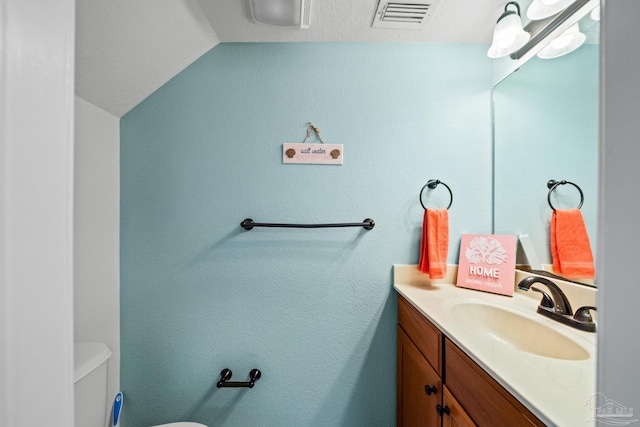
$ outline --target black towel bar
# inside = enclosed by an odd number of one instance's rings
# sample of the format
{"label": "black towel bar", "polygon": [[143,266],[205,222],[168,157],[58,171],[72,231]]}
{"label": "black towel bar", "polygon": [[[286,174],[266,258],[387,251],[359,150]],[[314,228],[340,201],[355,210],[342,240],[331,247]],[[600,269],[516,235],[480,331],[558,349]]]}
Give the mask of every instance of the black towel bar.
{"label": "black towel bar", "polygon": [[256,369],[252,369],[249,375],[251,380],[247,382],[234,382],[228,381],[232,376],[232,372],[229,368],[225,368],[220,372],[221,378],[217,384],[217,388],[234,387],[242,387],[253,388],[256,381],[261,378],[261,374],[260,370]]}
{"label": "black towel bar", "polygon": [[362,227],[366,230],[370,230],[374,228],[375,224],[374,220],[367,218],[362,223],[344,223],[322,224],[295,224],[273,223],[256,223],[251,218],[247,218],[240,223],[241,227],[248,231],[256,227],[269,227],[292,228],[330,228],[353,227]]}

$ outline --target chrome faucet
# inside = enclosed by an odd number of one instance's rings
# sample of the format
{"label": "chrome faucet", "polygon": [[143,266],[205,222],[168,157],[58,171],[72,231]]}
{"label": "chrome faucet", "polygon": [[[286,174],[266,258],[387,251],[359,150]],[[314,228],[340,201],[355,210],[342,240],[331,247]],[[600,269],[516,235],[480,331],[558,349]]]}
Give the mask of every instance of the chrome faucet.
{"label": "chrome faucet", "polygon": [[[596,325],[590,313],[590,309],[596,311],[596,307],[590,306],[580,307],[574,315],[570,304],[566,296],[558,286],[552,281],[543,277],[531,276],[522,280],[518,285],[519,289],[527,291],[530,289],[542,294],[542,299],[538,307],[537,312],[543,315],[566,325],[585,331],[592,332],[596,332]],[[549,293],[532,286],[535,283],[545,284],[548,289]]]}

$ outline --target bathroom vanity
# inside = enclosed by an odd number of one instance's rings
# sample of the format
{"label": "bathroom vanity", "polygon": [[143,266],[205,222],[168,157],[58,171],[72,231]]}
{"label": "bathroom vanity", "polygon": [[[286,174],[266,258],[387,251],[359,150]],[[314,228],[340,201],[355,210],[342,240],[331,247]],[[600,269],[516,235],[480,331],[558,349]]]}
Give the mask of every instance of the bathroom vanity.
{"label": "bathroom vanity", "polygon": [[[394,287],[398,293],[397,390],[397,426],[523,426],[592,426],[593,409],[588,404],[595,391],[595,334],[581,331],[559,324],[536,313],[540,297],[516,290],[512,298],[455,287],[453,271],[446,280],[430,281],[426,275],[420,275],[414,265],[400,266],[394,267]],[[568,297],[576,307],[596,297],[590,290],[577,288],[568,290]]]}

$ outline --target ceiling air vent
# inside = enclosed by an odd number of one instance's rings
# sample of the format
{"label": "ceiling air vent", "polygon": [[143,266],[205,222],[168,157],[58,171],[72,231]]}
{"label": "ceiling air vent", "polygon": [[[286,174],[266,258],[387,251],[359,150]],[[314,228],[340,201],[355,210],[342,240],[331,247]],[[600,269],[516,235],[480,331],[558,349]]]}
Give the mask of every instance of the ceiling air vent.
{"label": "ceiling air vent", "polygon": [[418,1],[406,0],[399,2],[389,2],[384,0],[380,0],[375,14],[372,26],[374,28],[403,29],[422,29],[432,14],[438,1]]}

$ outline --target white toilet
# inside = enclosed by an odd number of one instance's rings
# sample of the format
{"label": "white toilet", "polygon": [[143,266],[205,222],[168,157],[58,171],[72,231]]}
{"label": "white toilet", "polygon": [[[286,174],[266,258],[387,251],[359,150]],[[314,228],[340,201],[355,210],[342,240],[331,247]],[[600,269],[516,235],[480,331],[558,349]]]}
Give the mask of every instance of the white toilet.
{"label": "white toilet", "polygon": [[[76,342],[74,349],[74,381],[75,403],[75,427],[106,427],[110,421],[110,415],[107,411],[108,406],[107,385],[108,374],[107,363],[112,353],[108,346],[102,343]],[[202,424],[190,422],[177,422],[150,427],[208,427]]]}

